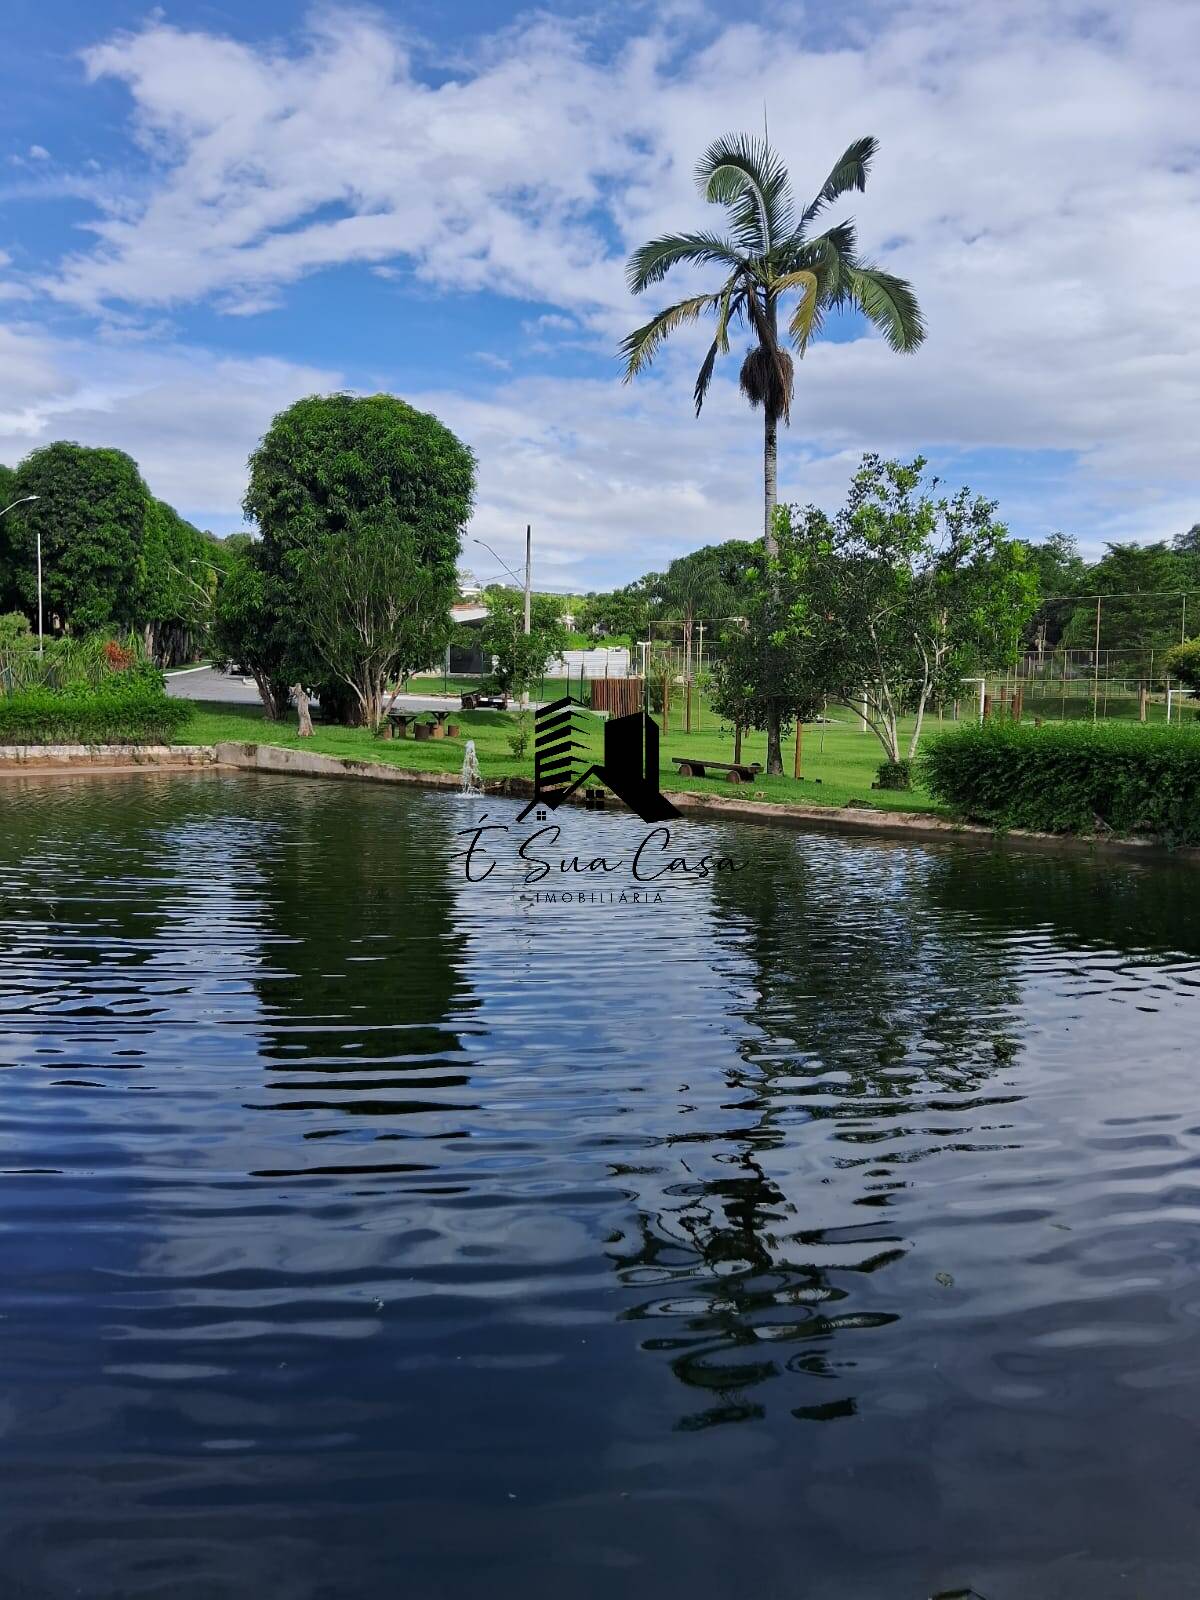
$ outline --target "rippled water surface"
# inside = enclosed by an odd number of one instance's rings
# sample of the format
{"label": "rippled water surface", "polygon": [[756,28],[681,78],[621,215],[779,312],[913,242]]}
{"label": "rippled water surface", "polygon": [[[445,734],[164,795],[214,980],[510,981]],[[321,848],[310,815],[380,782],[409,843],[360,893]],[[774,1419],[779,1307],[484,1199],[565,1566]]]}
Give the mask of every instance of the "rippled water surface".
{"label": "rippled water surface", "polygon": [[[606,896],[582,905],[524,899],[512,853],[516,806],[489,800],[497,870],[470,883],[456,854],[479,803],[377,787],[211,775],[7,781],[0,792],[0,1594],[140,1597],[805,1596],[890,1600],[972,1588],[992,1600],[1200,1594],[1200,1188],[1200,873],[1191,867],[679,823],[674,844],[690,858],[725,852],[748,866],[633,901],[629,868],[537,886]],[[574,812],[550,855],[626,860],[647,829],[633,819]]]}

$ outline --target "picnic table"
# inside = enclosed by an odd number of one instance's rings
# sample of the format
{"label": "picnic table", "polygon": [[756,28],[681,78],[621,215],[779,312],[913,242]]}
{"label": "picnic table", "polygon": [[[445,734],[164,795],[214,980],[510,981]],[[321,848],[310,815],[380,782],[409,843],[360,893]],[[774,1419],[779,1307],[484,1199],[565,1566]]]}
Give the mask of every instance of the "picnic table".
{"label": "picnic table", "polygon": [[[456,737],[459,732],[458,724],[448,724],[447,720],[453,713],[448,710],[400,711],[394,710],[388,713],[388,720],[395,737],[403,738],[407,736],[408,727],[412,724],[414,737],[420,739],[427,738]],[[421,720],[432,717],[432,722]]]}
{"label": "picnic table", "polygon": [[749,782],[763,770],[761,764],[756,762],[748,764],[693,757],[675,758],[674,761],[680,776],[704,777],[712,773],[724,772],[730,783]]}

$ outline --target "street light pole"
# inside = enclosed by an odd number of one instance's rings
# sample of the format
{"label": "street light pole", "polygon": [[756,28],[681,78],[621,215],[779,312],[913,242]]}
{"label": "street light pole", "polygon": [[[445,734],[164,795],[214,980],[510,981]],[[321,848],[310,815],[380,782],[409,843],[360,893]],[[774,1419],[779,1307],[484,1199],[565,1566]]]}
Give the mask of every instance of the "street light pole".
{"label": "street light pole", "polygon": [[[526,534],[526,552],[524,590],[524,634],[527,638],[531,631],[531,525],[527,525]],[[513,578],[518,581],[517,575],[486,542],[472,535],[472,540],[488,551]],[[528,690],[522,691],[521,704],[523,709],[527,709],[529,701]]]}
{"label": "street light pole", "polygon": [[[531,629],[531,525],[527,525],[526,534],[526,552],[524,602],[524,634],[528,639]],[[528,688],[522,691],[521,704],[523,710],[527,710],[529,703]]]}
{"label": "street light pole", "polygon": [[[38,631],[39,657],[43,656],[43,623],[41,537],[39,527],[36,534],[37,550]],[[0,518],[19,505],[34,502],[41,498],[37,495],[26,495],[12,502],[0,511]]]}

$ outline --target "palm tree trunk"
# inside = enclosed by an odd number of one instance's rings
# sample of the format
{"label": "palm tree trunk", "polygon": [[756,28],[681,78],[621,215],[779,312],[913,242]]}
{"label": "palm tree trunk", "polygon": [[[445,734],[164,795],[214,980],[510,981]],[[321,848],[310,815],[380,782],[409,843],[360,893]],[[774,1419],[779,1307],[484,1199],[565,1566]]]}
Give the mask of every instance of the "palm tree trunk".
{"label": "palm tree trunk", "polygon": [[[764,547],[769,558],[779,553],[774,530],[774,517],[777,499],[777,420],[769,405],[764,408]],[[783,775],[783,766],[781,748],[779,711],[775,701],[770,701],[767,706],[766,725],[767,750],[766,755],[766,774],[771,775]]]}
{"label": "palm tree trunk", "polygon": [[777,503],[777,418],[771,414],[768,407],[764,419],[764,538],[767,556],[777,555],[777,544],[774,531],[774,516]]}

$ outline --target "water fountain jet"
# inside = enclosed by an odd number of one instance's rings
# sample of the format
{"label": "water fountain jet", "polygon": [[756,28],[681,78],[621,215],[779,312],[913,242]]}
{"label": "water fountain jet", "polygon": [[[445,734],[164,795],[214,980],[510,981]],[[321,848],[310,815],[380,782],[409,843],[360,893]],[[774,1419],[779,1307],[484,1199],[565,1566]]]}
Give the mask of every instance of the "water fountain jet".
{"label": "water fountain jet", "polygon": [[482,777],[476,754],[474,739],[468,739],[466,743],[461,774],[461,795],[468,796],[480,795],[484,793]]}

